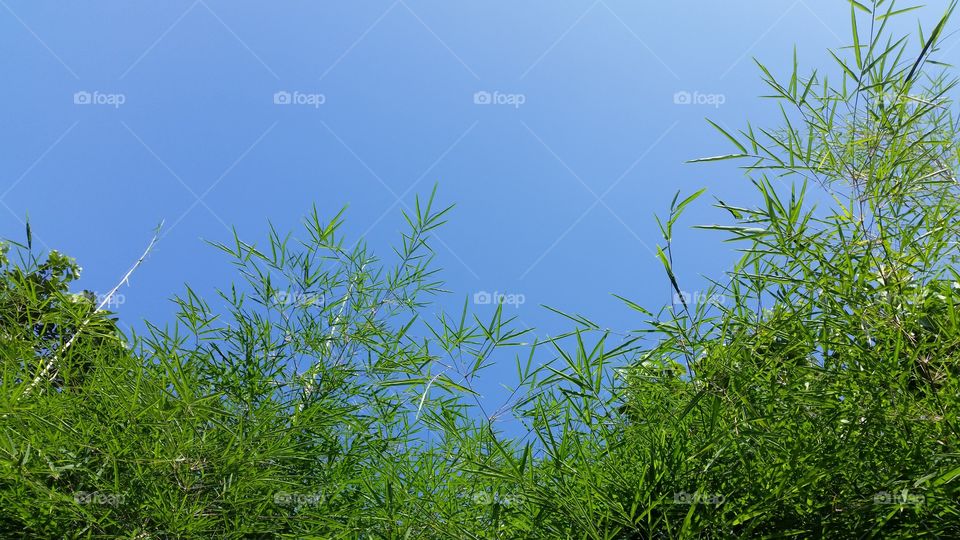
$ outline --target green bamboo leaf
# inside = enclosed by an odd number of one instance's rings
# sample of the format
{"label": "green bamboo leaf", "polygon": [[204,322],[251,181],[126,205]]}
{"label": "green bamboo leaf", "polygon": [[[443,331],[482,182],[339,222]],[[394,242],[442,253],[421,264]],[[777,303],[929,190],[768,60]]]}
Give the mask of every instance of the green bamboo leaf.
{"label": "green bamboo leaf", "polygon": [[687,161],[687,163],[696,163],[718,161],[733,159],[737,159],[747,157],[751,157],[746,154],[727,154],[725,155],[721,155],[709,157],[695,159]]}
{"label": "green bamboo leaf", "polygon": [[632,309],[639,312],[652,317],[653,313],[645,309],[639,305],[619,295],[613,294],[613,296],[624,302],[626,304]]}
{"label": "green bamboo leaf", "polygon": [[707,230],[715,230],[740,233],[744,235],[749,235],[764,234],[770,231],[766,230],[768,229],[753,227],[733,226],[712,224],[714,225],[697,225],[693,228]]}
{"label": "green bamboo leaf", "polygon": [[882,21],[888,18],[910,12],[922,8],[923,6],[919,5],[891,11],[884,14],[877,16],[874,20]]}
{"label": "green bamboo leaf", "polygon": [[860,82],[860,78],[856,72],[855,72],[842,60],[832,51],[828,51],[829,53],[834,59],[841,67],[847,75],[849,75],[859,86]]}
{"label": "green bamboo leaf", "polygon": [[706,190],[706,188],[702,188],[696,192],[691,195],[687,197],[677,205],[674,210],[674,217],[671,218],[671,222],[675,221],[681,214],[684,208],[692,202],[701,196]]}
{"label": "green bamboo leaf", "polygon": [[853,46],[857,68],[862,71],[863,66],[861,46],[860,45],[859,34],[857,22],[856,6],[854,2],[851,2],[851,21],[853,41]]}
{"label": "green bamboo leaf", "polygon": [[918,56],[905,80],[904,85],[908,84],[911,82],[918,71],[919,67],[938,39],[952,12],[956,6],[955,2],[950,5],[947,11],[939,21],[928,39],[927,39],[921,52]]}
{"label": "green bamboo leaf", "polygon": [[735,138],[732,135],[710,119],[706,119],[706,121],[719,131],[739,149],[742,154],[748,154],[747,149]]}
{"label": "green bamboo leaf", "polygon": [[859,9],[867,13],[872,13],[871,9],[861,3],[854,0],[848,0],[853,8]]}
{"label": "green bamboo leaf", "polygon": [[743,219],[743,213],[748,211],[744,208],[734,207],[729,205],[722,200],[716,197],[717,204],[715,206],[726,210],[736,219]]}
{"label": "green bamboo leaf", "polygon": [[960,477],[960,467],[958,467],[949,471],[937,478],[934,482],[934,486],[940,486],[949,483],[958,477]]}
{"label": "green bamboo leaf", "polygon": [[426,383],[428,379],[424,377],[416,377],[418,378],[399,379],[395,379],[382,381],[378,383],[378,386],[383,387],[410,386],[414,386]]}

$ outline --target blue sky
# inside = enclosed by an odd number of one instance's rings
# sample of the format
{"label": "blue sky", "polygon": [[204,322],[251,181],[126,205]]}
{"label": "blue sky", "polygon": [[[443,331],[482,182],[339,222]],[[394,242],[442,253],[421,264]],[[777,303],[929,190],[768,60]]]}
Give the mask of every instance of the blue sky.
{"label": "blue sky", "polygon": [[[23,218],[29,213],[37,243],[75,256],[84,268],[82,288],[108,291],[142,251],[159,221],[167,221],[160,244],[123,290],[118,311],[126,322],[170,320],[174,309],[168,298],[188,284],[202,292],[235,279],[227,260],[201,240],[225,240],[234,224],[248,241],[265,239],[268,219],[282,230],[292,230],[314,203],[329,216],[348,204],[346,231],[387,255],[403,227],[400,210],[438,183],[440,201],[457,207],[434,244],[451,295],[440,304],[456,309],[479,291],[522,295],[523,305],[507,308],[529,326],[553,333],[569,326],[539,305],[583,313],[614,330],[640,327],[639,317],[610,295],[616,293],[653,308],[670,300],[667,282],[653,252],[660,238],[653,215],[665,212],[674,193],[708,188],[708,195],[744,205],[756,202],[748,181],[732,162],[690,166],[685,160],[729,151],[726,142],[704,122],[705,116],[729,127],[778,125],[775,105],[757,97],[764,93],[752,56],[784,74],[796,43],[803,66],[827,66],[827,50],[849,42],[849,4],[843,0],[629,2],[620,0],[451,2],[408,0],[261,3],[215,0],[64,2],[0,0],[0,62],[5,82],[0,89],[0,237],[23,239]],[[676,266],[684,288],[696,293],[704,275],[719,276],[736,258],[719,235],[689,230],[686,226],[725,219],[703,197],[681,223],[676,240]],[[933,5],[903,21],[908,31],[917,16],[928,24],[942,9]]]}

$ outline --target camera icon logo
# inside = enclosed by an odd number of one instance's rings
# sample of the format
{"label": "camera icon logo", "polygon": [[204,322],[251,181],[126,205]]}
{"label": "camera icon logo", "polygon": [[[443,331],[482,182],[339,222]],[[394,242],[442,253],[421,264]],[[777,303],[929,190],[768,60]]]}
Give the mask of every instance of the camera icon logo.
{"label": "camera icon logo", "polygon": [[492,103],[492,94],[487,91],[479,91],[474,94],[473,99],[474,103],[478,105],[487,105]]}
{"label": "camera icon logo", "polygon": [[479,291],[473,295],[474,304],[481,305],[488,305],[492,303],[492,296],[489,292],[485,291]]}
{"label": "camera icon logo", "polygon": [[688,105],[692,103],[692,94],[687,91],[679,91],[674,94],[673,98],[674,104],[681,105]]}
{"label": "camera icon logo", "polygon": [[81,105],[86,105],[92,103],[92,93],[85,91],[79,91],[73,94],[73,100],[74,104]]}
{"label": "camera icon logo", "polygon": [[279,105],[287,105],[292,103],[292,97],[290,93],[286,91],[279,91],[273,94],[273,100],[274,104]]}

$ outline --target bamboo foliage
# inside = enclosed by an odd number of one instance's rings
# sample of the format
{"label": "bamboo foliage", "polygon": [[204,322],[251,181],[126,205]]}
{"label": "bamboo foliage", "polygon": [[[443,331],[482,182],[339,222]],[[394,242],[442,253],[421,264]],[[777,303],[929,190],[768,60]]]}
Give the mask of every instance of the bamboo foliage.
{"label": "bamboo foliage", "polygon": [[[755,194],[751,201],[714,203],[730,220],[697,227],[737,248],[737,262],[696,297],[685,296],[675,233],[688,209],[704,202],[704,191],[675,197],[659,225],[665,291],[675,300],[656,310],[621,297],[637,314],[639,331],[615,332],[583,315],[547,308],[570,323],[568,333],[539,337],[497,308],[483,318],[469,307],[443,313],[432,301],[446,292],[433,260],[432,235],[452,214],[431,195],[416,202],[394,252],[384,259],[342,236],[344,211],[325,221],[315,209],[292,234],[271,230],[262,244],[235,237],[212,245],[233,263],[238,279],[208,297],[188,287],[174,299],[176,321],[123,337],[113,315],[68,292],[80,270],[74,261],[55,252],[39,258],[29,244],[6,243],[0,253],[0,347],[3,359],[0,402],[0,533],[6,537],[253,538],[493,538],[960,537],[960,454],[957,447],[960,345],[960,209],[958,115],[951,97],[957,86],[940,53],[956,4],[951,2],[935,26],[915,37],[891,35],[891,21],[910,16],[918,8],[877,0],[850,3],[851,45],[831,53],[835,64],[804,72],[797,53],[785,75],[756,62],[781,125],[734,130],[710,121],[732,152],[693,161],[739,163]],[[506,401],[492,406],[482,393],[491,364],[516,366]]]}

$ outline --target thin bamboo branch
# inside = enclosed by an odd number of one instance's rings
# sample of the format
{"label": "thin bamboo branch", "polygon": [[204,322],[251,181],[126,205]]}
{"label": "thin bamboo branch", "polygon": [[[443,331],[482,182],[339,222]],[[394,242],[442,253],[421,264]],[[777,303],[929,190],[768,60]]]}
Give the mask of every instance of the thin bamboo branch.
{"label": "thin bamboo branch", "polygon": [[159,238],[159,232],[164,222],[161,222],[144,252],[119,281],[101,301],[90,315],[86,317],[77,330],[58,352],[49,359],[41,371],[17,399],[27,395],[47,377],[54,368],[57,362],[63,355],[76,341],[82,332],[91,321],[96,313],[102,310],[104,306],[108,304],[115,293],[125,284],[129,285],[129,278],[141,265],[152,250]]}

